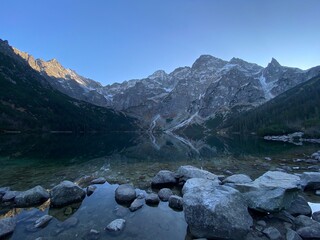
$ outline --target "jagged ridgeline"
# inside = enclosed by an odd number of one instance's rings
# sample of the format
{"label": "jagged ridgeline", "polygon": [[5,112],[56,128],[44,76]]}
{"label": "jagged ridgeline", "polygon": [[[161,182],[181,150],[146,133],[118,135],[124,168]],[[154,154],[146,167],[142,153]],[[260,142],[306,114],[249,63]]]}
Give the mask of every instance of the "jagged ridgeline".
{"label": "jagged ridgeline", "polygon": [[9,46],[7,41],[0,40],[0,131],[12,130],[23,131],[118,131],[137,130],[135,119],[126,116],[122,113],[106,108],[96,106],[89,103],[74,99],[52,88],[45,78],[38,72],[31,68],[24,59],[14,53],[13,49]]}
{"label": "jagged ridgeline", "polygon": [[234,132],[255,132],[262,135],[291,133],[297,131],[302,131],[311,136],[320,136],[320,75],[317,76],[281,94],[275,98],[259,107],[248,112],[233,115],[226,123],[223,127],[229,127]]}

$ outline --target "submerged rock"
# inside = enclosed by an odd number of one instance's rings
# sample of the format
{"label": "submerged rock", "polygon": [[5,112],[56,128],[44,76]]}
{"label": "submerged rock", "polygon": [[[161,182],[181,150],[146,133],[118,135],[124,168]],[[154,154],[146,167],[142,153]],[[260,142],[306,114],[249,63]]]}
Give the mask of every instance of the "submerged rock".
{"label": "submerged rock", "polygon": [[115,198],[117,202],[122,203],[129,203],[133,202],[136,197],[136,192],[133,186],[129,184],[122,184],[116,189],[115,194]]}
{"label": "submerged rock", "polygon": [[[205,186],[192,184],[193,188],[189,187],[184,190],[183,201],[184,202],[183,206],[186,222],[188,223],[190,231],[194,237],[198,238],[219,239],[243,239],[249,231],[251,226],[253,225],[253,221],[247,210],[248,207],[246,202],[241,193],[231,187],[225,186],[217,186],[213,184]],[[193,180],[189,179],[186,184]]]}
{"label": "submerged rock", "polygon": [[171,195],[173,195],[173,193],[171,189],[167,188],[162,188],[158,193],[158,195],[161,201],[168,201]]}
{"label": "submerged rock", "polygon": [[177,179],[175,173],[171,171],[165,170],[160,170],[156,175],[152,180],[151,186],[152,185],[153,187],[170,186],[174,185],[177,183]]}
{"label": "submerged rock", "polygon": [[40,204],[48,200],[50,196],[48,192],[42,187],[41,186],[37,186],[33,188],[26,191],[21,192],[15,197],[14,201],[17,207],[26,207],[35,206]]}
{"label": "submerged rock", "polygon": [[129,208],[130,211],[133,212],[143,207],[145,200],[142,198],[136,198],[131,204]]}
{"label": "submerged rock", "polygon": [[151,193],[147,195],[145,199],[146,204],[151,205],[155,205],[159,203],[160,201],[160,200],[157,194],[153,193]]}
{"label": "submerged rock", "polygon": [[10,217],[8,218],[4,218],[0,220],[0,239],[1,239],[11,234],[14,230],[16,226],[16,219],[14,218],[10,218]]}
{"label": "submerged rock", "polygon": [[108,224],[108,227],[107,225],[106,230],[113,232],[115,232],[123,230],[126,221],[123,219],[117,219]]}
{"label": "submerged rock", "polygon": [[300,178],[292,174],[288,174],[283,172],[275,171],[269,171],[264,174],[251,183],[244,184],[240,184],[236,185],[237,189],[242,192],[244,196],[247,200],[250,208],[258,211],[267,212],[278,212],[289,207],[297,195],[300,190]]}
{"label": "submerged rock", "polygon": [[78,202],[82,201],[86,194],[86,192],[77,185],[69,181],[63,181],[52,189],[51,192],[51,205],[54,207],[60,207],[68,205],[72,203]]}
{"label": "submerged rock", "polygon": [[49,215],[45,215],[41,217],[37,220],[36,221],[34,225],[35,228],[41,228],[46,226],[51,221],[53,217]]}

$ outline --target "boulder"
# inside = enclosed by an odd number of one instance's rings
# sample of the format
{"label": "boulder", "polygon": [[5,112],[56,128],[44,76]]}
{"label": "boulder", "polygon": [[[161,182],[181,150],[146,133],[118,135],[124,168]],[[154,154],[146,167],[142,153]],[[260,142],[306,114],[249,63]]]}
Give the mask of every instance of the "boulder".
{"label": "boulder", "polygon": [[123,219],[117,219],[113,221],[107,225],[106,230],[113,232],[115,232],[123,230],[126,221]]}
{"label": "boulder", "polygon": [[7,218],[4,218],[0,220],[0,239],[4,239],[4,238],[12,233],[13,233],[14,230],[16,225],[16,218],[12,218],[11,217]]}
{"label": "boulder", "polygon": [[97,187],[93,185],[91,185],[86,188],[86,192],[87,196],[91,196],[93,194]]}
{"label": "boulder", "polygon": [[0,197],[4,196],[6,192],[10,191],[11,190],[10,187],[1,187],[0,190]]}
{"label": "boulder", "polygon": [[297,230],[297,232],[302,239],[310,239],[314,240],[316,239],[320,239],[320,228],[316,227],[308,226],[310,227],[304,227]]}
{"label": "boulder", "polygon": [[158,193],[158,195],[161,201],[168,201],[171,195],[173,195],[173,193],[171,189],[167,188],[162,188]]}
{"label": "boulder", "polygon": [[241,184],[237,184],[236,187],[244,196],[247,200],[250,208],[257,211],[266,212],[278,212],[289,207],[297,195],[300,190],[300,179],[298,176],[278,171],[269,171],[264,174],[251,183]]}
{"label": "boulder", "polygon": [[300,195],[291,203],[290,207],[287,208],[287,213],[288,211],[291,215],[296,217],[297,216],[302,215],[311,216],[312,211],[307,201]]}
{"label": "boulder", "polygon": [[271,240],[278,240],[282,239],[281,236],[281,234],[277,228],[273,227],[269,227],[265,229],[264,228],[263,233]]}
{"label": "boulder", "polygon": [[155,187],[172,186],[176,184],[177,184],[177,179],[175,173],[171,171],[165,170],[160,170],[152,180],[151,186]]}
{"label": "boulder", "polygon": [[2,198],[2,202],[13,202],[15,198],[20,192],[16,191],[9,191],[5,192],[5,193]]}
{"label": "boulder", "polygon": [[104,184],[106,181],[107,180],[103,177],[98,177],[100,178],[93,179],[91,182],[91,184]]}
{"label": "boulder", "polygon": [[183,198],[176,195],[171,195],[169,198],[169,207],[171,207],[173,209],[179,210],[183,210]]}
{"label": "boulder", "polygon": [[223,184],[230,183],[235,184],[248,183],[252,182],[252,179],[248,176],[244,174],[234,174],[236,175],[232,175],[228,177],[223,180]]}
{"label": "boulder", "polygon": [[26,191],[21,192],[15,197],[14,201],[17,207],[26,207],[35,206],[41,204],[47,200],[48,200],[50,196],[48,192],[42,187],[41,186],[37,186],[33,188]]}
{"label": "boulder", "polygon": [[292,229],[288,228],[286,234],[286,240],[302,240],[302,239],[297,232],[293,231]]}
{"label": "boulder", "polygon": [[133,202],[136,197],[136,192],[133,186],[129,184],[122,184],[116,189],[115,194],[115,198],[118,203],[129,203]]}
{"label": "boulder", "polygon": [[35,228],[42,228],[48,225],[48,224],[52,219],[53,217],[49,215],[45,215],[36,220],[35,224],[34,225]]}
{"label": "boulder", "polygon": [[211,189],[217,186],[219,186],[219,182],[215,181],[216,180],[212,180],[201,178],[191,178],[185,183],[182,189],[182,194],[186,194],[184,193],[186,192],[193,189],[193,188],[197,188],[200,190]]}
{"label": "boulder", "polygon": [[[199,185],[192,184],[193,188],[189,187],[184,190],[183,201],[183,206],[186,222],[188,223],[191,234],[197,238],[220,239],[243,239],[249,231],[251,226],[253,225],[253,221],[248,212],[248,205],[240,192],[230,187],[226,186],[207,185],[206,187]],[[192,181],[192,178],[185,183],[188,185],[188,181]]]}
{"label": "boulder", "polygon": [[87,193],[77,185],[69,181],[63,181],[52,189],[51,192],[51,205],[54,207],[60,207],[68,205],[72,203],[79,202],[81,202]]}
{"label": "boulder", "polygon": [[185,166],[180,166],[177,171],[178,175],[185,181],[191,178],[202,178],[216,181],[219,183],[221,183],[217,175],[214,174],[205,170],[200,169],[193,166],[187,165]]}
{"label": "boulder", "polygon": [[131,204],[129,208],[130,211],[133,212],[143,207],[145,200],[142,198],[136,198]]}
{"label": "boulder", "polygon": [[320,222],[320,211],[317,211],[312,214],[312,219],[318,222]]}
{"label": "boulder", "polygon": [[301,185],[304,190],[316,190],[320,189],[320,172],[304,172],[304,173],[300,175],[301,181]]}
{"label": "boulder", "polygon": [[157,194],[153,193],[151,193],[147,195],[145,199],[146,204],[151,205],[157,205],[160,201],[160,200]]}

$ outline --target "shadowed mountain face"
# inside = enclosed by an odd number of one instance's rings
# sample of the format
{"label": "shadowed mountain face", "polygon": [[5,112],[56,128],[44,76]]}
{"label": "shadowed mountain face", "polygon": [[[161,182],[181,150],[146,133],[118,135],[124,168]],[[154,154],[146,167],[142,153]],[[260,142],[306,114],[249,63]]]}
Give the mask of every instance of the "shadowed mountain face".
{"label": "shadowed mountain face", "polygon": [[159,128],[172,131],[193,123],[202,123],[206,120],[220,116],[225,116],[232,112],[240,112],[252,109],[266,102],[289,89],[317,75],[320,71],[320,66],[304,71],[299,69],[281,66],[274,58],[265,69],[253,63],[249,63],[241,59],[233,58],[228,62],[209,55],[201,55],[191,67],[181,67],[168,74],[161,70],[157,71],[146,78],[138,80],[132,80],[105,86],[90,79],[84,78],[72,70],[63,68],[55,59],[46,62],[40,59],[36,60],[28,54],[15,49],[16,53],[25,59],[31,67],[42,74],[54,88],[72,97],[92,103],[99,106],[109,107],[126,112],[130,115],[141,119],[150,129]]}
{"label": "shadowed mountain face", "polygon": [[72,98],[56,90],[48,83],[47,78],[42,76],[28,65],[25,60],[18,56],[8,44],[8,42],[0,40],[0,115],[0,130],[37,131],[122,131],[137,129],[134,119],[127,117],[122,113],[109,109],[100,107],[81,101]]}

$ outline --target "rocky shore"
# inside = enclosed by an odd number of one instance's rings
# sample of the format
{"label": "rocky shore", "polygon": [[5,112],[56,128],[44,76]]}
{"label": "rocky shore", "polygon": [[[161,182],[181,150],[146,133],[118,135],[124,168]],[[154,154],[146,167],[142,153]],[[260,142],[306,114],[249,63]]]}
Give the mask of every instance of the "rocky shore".
{"label": "rocky shore", "polygon": [[[153,191],[147,192],[140,190],[129,184],[119,185],[113,192],[113,197],[118,204],[132,213],[139,211],[146,205],[156,207],[162,202],[166,202],[173,211],[183,211],[185,220],[188,225],[188,233],[185,239],[282,239],[292,240],[305,239],[320,239],[320,212],[312,212],[310,207],[304,196],[306,191],[319,195],[320,185],[320,172],[304,172],[300,174],[294,174],[281,171],[268,171],[254,180],[244,174],[236,174],[228,176],[217,175],[208,171],[191,166],[181,166],[174,172],[167,170],[161,170],[154,177],[150,183]],[[37,186],[26,191],[14,191],[7,187],[0,188],[1,213],[5,216],[0,220],[0,239],[9,238],[15,230],[17,223],[17,214],[8,217],[6,213],[13,210],[37,207],[59,209],[64,208],[64,212],[73,210],[69,206],[76,204],[78,207],[85,198],[91,198],[100,187],[108,184],[105,178],[101,177],[95,179],[83,178],[78,181],[79,185],[66,180],[49,190]],[[119,214],[120,218],[116,218],[106,224],[104,229],[91,229],[86,239],[100,239],[103,231],[111,233],[125,233],[128,219],[126,219],[125,214]],[[51,224],[54,217],[49,214],[45,214],[33,220],[29,231],[37,231],[37,229],[44,229]],[[64,226],[76,226],[78,220],[72,217],[63,222]],[[313,154],[312,158],[320,161],[320,151]],[[44,239],[40,237],[36,240]]]}

